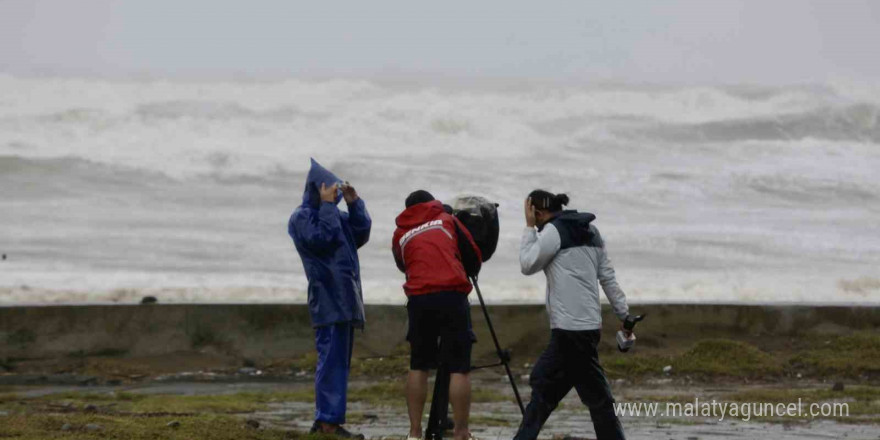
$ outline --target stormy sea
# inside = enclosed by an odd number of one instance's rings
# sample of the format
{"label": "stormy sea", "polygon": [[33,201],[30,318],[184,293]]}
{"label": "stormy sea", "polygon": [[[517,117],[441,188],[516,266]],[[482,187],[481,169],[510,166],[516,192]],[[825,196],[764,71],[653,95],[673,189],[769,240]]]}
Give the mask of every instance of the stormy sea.
{"label": "stormy sea", "polygon": [[521,276],[518,255],[524,197],[535,187],[569,194],[572,208],[593,213],[630,302],[733,303],[880,304],[880,88],[851,83],[787,86],[667,86],[636,84],[573,84],[510,82],[319,80],[312,79],[203,81],[0,76],[0,254],[0,305],[99,303],[134,303],[149,294],[164,302],[226,303],[305,302],[306,279],[287,231],[289,213],[300,203],[310,156],[355,185],[374,219],[371,240],[360,252],[366,303],[403,304],[402,279],[389,250],[395,220],[409,192],[422,188],[447,201],[461,194],[479,194],[500,204],[501,235],[497,253],[485,264],[479,282],[489,303],[543,303],[544,275]]}

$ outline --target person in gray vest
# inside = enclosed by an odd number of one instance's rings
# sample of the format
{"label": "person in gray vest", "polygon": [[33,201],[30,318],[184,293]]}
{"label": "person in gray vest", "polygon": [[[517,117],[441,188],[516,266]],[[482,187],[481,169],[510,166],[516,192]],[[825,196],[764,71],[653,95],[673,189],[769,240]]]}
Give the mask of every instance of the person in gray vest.
{"label": "person in gray vest", "polygon": [[520,259],[522,274],[531,275],[543,270],[547,280],[546,305],[551,327],[551,338],[548,346],[536,362],[530,375],[531,399],[514,440],[535,440],[552,411],[571,389],[575,388],[581,400],[589,408],[597,439],[625,439],[622,427],[613,407],[614,400],[597,352],[601,329],[600,283],[616,315],[622,321],[629,315],[625,295],[617,283],[614,270],[598,230],[591,222],[597,218],[593,214],[561,209],[570,202],[567,195],[534,190],[525,201],[526,228],[523,233],[520,249]]}

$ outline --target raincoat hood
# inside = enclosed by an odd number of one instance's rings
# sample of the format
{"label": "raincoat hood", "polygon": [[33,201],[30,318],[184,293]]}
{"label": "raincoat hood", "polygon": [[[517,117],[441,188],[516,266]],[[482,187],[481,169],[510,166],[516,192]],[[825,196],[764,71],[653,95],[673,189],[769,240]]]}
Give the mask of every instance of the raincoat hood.
{"label": "raincoat hood", "polygon": [[[328,186],[332,186],[333,184],[342,181],[335,174],[325,168],[311,157],[311,166],[307,176],[303,197],[303,204],[314,207],[319,206],[321,200],[319,190],[322,183]],[[342,191],[338,188],[335,203],[338,204],[342,197]]]}
{"label": "raincoat hood", "polygon": [[401,228],[409,229],[434,219],[445,212],[442,203],[436,199],[432,201],[426,202],[413,205],[402,212],[396,219],[396,225]]}

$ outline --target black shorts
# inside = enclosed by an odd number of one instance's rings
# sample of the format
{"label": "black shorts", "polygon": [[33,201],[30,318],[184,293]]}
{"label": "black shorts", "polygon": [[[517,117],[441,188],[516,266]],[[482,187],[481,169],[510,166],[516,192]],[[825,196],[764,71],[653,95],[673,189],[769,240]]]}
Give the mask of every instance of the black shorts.
{"label": "black shorts", "polygon": [[409,323],[407,336],[411,349],[410,369],[425,371],[436,368],[440,362],[444,363],[452,373],[468,373],[471,367],[471,350],[473,342],[470,319],[470,307],[466,294],[459,292],[437,292],[409,297],[407,305]]}

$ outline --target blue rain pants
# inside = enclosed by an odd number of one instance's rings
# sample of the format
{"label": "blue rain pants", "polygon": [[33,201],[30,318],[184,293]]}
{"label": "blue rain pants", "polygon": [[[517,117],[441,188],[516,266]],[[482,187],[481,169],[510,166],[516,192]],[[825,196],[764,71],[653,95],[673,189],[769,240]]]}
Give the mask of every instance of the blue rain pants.
{"label": "blue rain pants", "polygon": [[315,328],[316,334],[316,347],[318,355],[315,383],[316,406],[315,420],[331,424],[341,425],[345,423],[348,378],[350,369],[354,335],[354,328],[348,321]]}

